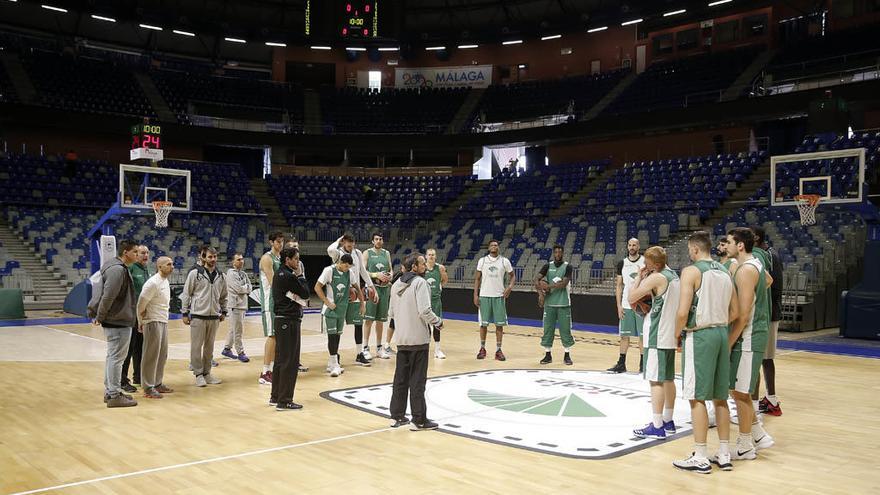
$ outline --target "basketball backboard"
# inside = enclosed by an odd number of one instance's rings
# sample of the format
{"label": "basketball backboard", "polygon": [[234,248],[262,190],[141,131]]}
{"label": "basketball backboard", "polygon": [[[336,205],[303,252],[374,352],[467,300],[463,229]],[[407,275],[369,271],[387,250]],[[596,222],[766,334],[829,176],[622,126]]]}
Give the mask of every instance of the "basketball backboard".
{"label": "basketball backboard", "polygon": [[863,198],[863,186],[865,179],[865,147],[843,150],[772,156],[771,161],[771,206],[796,206],[795,196],[816,194],[821,197],[821,204],[859,203]]}
{"label": "basketball backboard", "polygon": [[173,201],[172,211],[181,212],[188,212],[192,210],[191,191],[191,171],[183,170],[125,164],[120,164],[118,201],[120,208],[147,212],[152,213],[152,201]]}

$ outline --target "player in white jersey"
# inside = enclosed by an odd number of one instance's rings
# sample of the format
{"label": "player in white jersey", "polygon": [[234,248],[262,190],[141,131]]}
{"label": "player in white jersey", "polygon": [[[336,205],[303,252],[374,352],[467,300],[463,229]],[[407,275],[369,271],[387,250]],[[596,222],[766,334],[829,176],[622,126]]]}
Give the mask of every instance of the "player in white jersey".
{"label": "player in white jersey", "polygon": [[[476,270],[473,297],[475,305],[478,309],[478,318],[480,322],[480,333],[481,345],[476,359],[483,359],[487,356],[485,346],[488,324],[494,324],[496,329],[496,347],[495,359],[501,361],[507,360],[501,349],[503,334],[503,327],[507,324],[506,301],[516,281],[516,276],[510,261],[499,254],[499,241],[492,239],[488,245],[488,255],[479,259]],[[505,275],[509,276],[508,284],[505,288],[504,281]]]}
{"label": "player in white jersey", "polygon": [[[626,373],[626,356],[630,343],[630,337],[635,337],[636,346],[640,348],[640,338],[643,325],[643,317],[637,314],[630,305],[628,297],[630,289],[639,273],[645,265],[644,259],[639,253],[640,245],[638,239],[632,238],[627,242],[627,257],[619,262],[617,266],[616,289],[616,299],[619,321],[619,333],[620,337],[619,358],[618,362],[606,371],[614,373]],[[640,373],[642,370],[642,358],[640,349]]]}
{"label": "player in white jersey", "polygon": [[682,270],[680,296],[676,318],[676,338],[682,338],[682,396],[690,402],[694,441],[694,450],[690,457],[672,463],[677,468],[703,474],[711,474],[712,468],[707,454],[708,418],[705,401],[710,400],[714,403],[720,444],[719,453],[711,460],[723,470],[732,470],[731,457],[729,447],[730,415],[727,403],[730,361],[729,357],[728,330],[730,323],[736,319],[738,307],[731,278],[722,265],[712,259],[710,252],[712,247],[709,232],[700,231],[691,235],[688,241],[688,252],[693,264]]}
{"label": "player in white jersey", "polygon": [[644,377],[650,384],[652,403],[652,421],[647,426],[633,431],[637,437],[644,438],[664,439],[669,435],[675,434],[676,428],[673,418],[676,393],[675,384],[675,352],[677,345],[675,337],[675,325],[680,295],[680,281],[678,275],[667,266],[667,255],[665,250],[657,245],[646,250],[645,255],[645,265],[629,292],[629,302],[632,306],[646,296],[652,296],[652,310],[645,316],[643,332],[644,366]]}
{"label": "player in white jersey", "polygon": [[[352,255],[353,263],[348,272],[351,279],[350,287],[358,293],[358,300],[348,305],[346,315],[344,315],[345,324],[354,324],[356,348],[358,352],[356,363],[363,366],[369,366],[371,358],[368,353],[363,351],[363,317],[366,311],[366,300],[368,296],[374,303],[378,303],[378,295],[371,278],[363,264],[363,253],[355,247],[355,239],[351,233],[344,233],[341,237],[328,246],[327,252],[333,263],[337,263],[343,254]],[[384,357],[384,348],[381,353],[378,353],[379,357]],[[369,296],[364,291],[364,284],[368,290]]]}

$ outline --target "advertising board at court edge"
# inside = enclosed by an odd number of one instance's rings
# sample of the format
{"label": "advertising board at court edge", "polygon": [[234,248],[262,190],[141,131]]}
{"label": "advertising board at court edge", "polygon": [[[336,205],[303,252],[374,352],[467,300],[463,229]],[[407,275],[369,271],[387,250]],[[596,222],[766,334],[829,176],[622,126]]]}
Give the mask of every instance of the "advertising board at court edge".
{"label": "advertising board at court edge", "polygon": [[488,88],[492,81],[493,65],[473,65],[469,66],[436,67],[428,68],[395,68],[395,88],[446,88],[461,87]]}

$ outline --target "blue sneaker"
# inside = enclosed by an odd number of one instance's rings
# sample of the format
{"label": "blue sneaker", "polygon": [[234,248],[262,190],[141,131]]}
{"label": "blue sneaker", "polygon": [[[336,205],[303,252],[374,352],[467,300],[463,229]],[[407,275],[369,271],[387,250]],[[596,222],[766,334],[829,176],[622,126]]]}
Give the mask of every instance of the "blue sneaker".
{"label": "blue sneaker", "polygon": [[634,435],[640,438],[648,438],[662,440],[666,440],[666,431],[662,428],[657,428],[653,426],[653,423],[649,423],[645,428],[633,430]]}
{"label": "blue sneaker", "polygon": [[229,348],[224,348],[221,354],[223,356],[230,359],[238,359],[238,355],[237,355]]}
{"label": "blue sneaker", "polygon": [[245,363],[249,362],[250,360],[248,356],[246,355],[244,351],[242,351],[237,357],[240,362]]}
{"label": "blue sneaker", "polygon": [[676,426],[673,420],[671,420],[667,422],[664,422],[663,426],[664,432],[665,430],[666,435],[673,435],[677,432]]}

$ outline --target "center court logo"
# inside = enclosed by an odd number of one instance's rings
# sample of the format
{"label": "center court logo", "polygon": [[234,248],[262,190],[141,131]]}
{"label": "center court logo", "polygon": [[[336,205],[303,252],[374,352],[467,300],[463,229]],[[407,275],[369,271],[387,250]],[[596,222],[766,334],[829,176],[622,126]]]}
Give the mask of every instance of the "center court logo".
{"label": "center court logo", "polygon": [[[656,445],[658,441],[634,438],[632,428],[643,426],[650,418],[650,396],[647,383],[638,375],[568,370],[495,370],[436,377],[428,380],[426,394],[429,417],[439,423],[441,431],[470,438],[548,454],[587,459],[605,459],[619,456]],[[339,403],[365,411],[387,417],[392,385],[386,384],[325,392],[321,396]],[[691,433],[687,401],[677,400],[674,420],[680,428],[675,438]]]}

